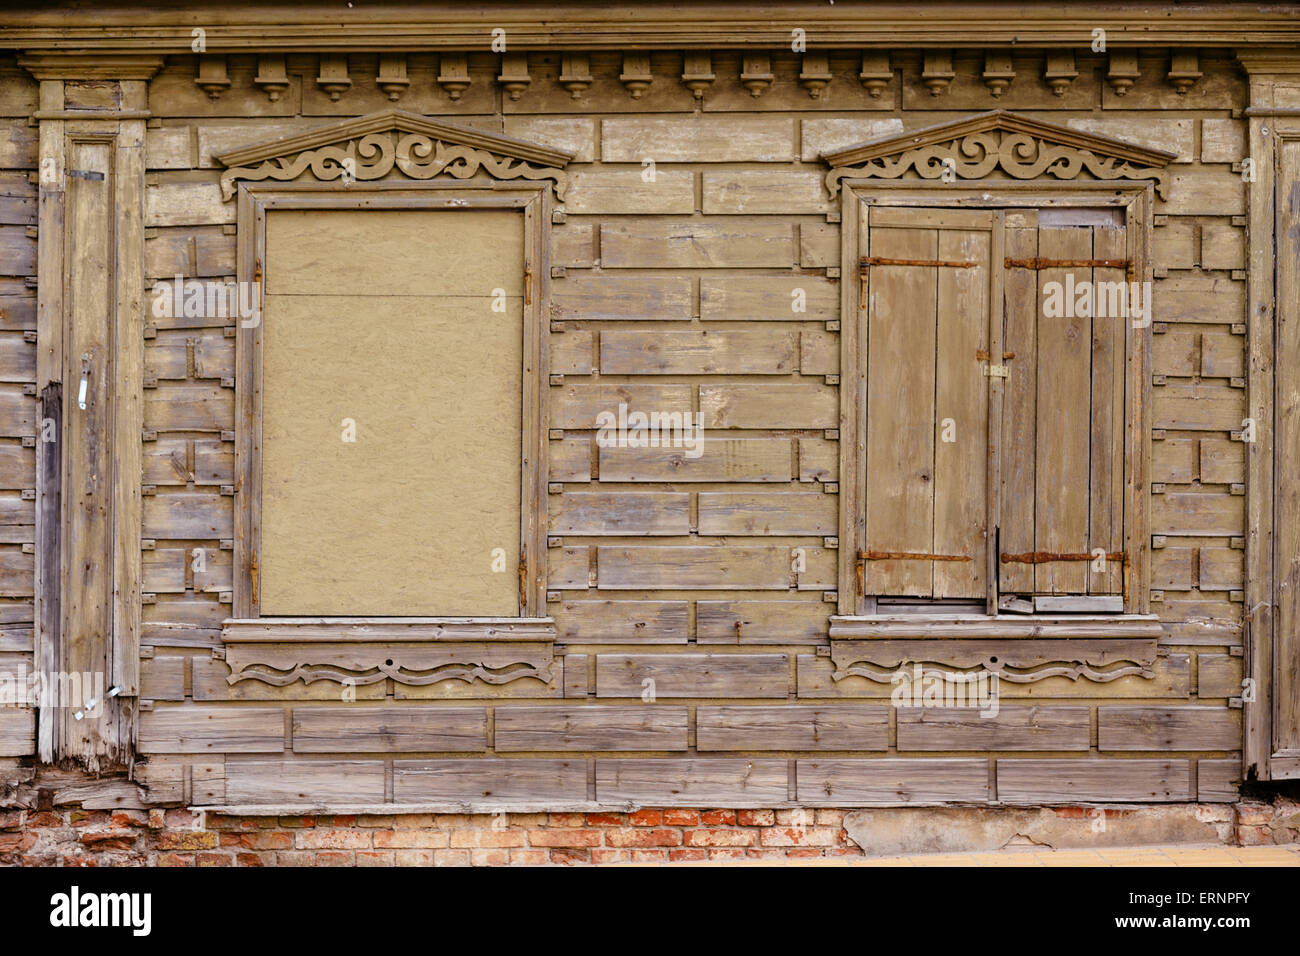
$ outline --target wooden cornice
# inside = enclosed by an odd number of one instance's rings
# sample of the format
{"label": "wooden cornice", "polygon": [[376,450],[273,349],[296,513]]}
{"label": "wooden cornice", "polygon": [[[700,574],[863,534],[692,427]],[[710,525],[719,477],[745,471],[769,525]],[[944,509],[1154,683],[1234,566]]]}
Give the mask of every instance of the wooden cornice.
{"label": "wooden cornice", "polygon": [[155,55],[111,54],[106,53],[84,54],[74,54],[46,51],[18,56],[18,66],[28,71],[37,80],[149,80],[164,66],[164,57]]}
{"label": "wooden cornice", "polygon": [[543,166],[562,168],[573,159],[573,154],[511,137],[429,119],[413,112],[393,109],[370,114],[361,118],[329,123],[303,133],[271,140],[225,152],[214,157],[227,168],[246,166],[361,137],[372,133],[393,132],[421,134],[440,141],[487,151]]}
{"label": "wooden cornice", "polygon": [[1293,3],[1088,3],[1066,0],[1029,7],[1022,3],[893,3],[844,0],[834,5],[802,2],[749,4],[736,2],[611,4],[578,2],[547,4],[533,2],[466,5],[447,2],[364,5],[227,2],[221,4],[163,0],[153,3],[104,3],[92,7],[66,1],[0,12],[0,46],[21,50],[66,48],[94,54],[111,51],[190,54],[194,27],[204,27],[208,52],[348,50],[352,51],[489,50],[490,28],[505,29],[511,50],[576,50],[788,48],[793,29],[805,30],[809,48],[1026,47],[1089,47],[1095,28],[1106,30],[1108,48],[1167,46],[1227,47],[1284,46],[1300,43],[1300,18]]}

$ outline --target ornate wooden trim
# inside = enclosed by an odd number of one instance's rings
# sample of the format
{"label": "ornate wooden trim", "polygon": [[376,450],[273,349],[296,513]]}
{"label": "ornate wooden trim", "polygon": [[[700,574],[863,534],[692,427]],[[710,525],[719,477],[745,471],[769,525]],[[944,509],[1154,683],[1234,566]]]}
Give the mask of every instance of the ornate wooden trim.
{"label": "ornate wooden trim", "polygon": [[554,618],[487,618],[465,617],[409,618],[360,618],[287,617],[269,618],[229,619],[223,622],[222,637],[226,643],[248,644],[265,643],[285,644],[326,642],[347,644],[464,641],[554,641],[557,633]]}
{"label": "ornate wooden trim", "polygon": [[382,179],[396,169],[410,179],[424,182],[442,174],[465,180],[482,171],[499,180],[553,180],[557,199],[563,200],[568,178],[561,169],[573,158],[572,154],[509,137],[428,119],[403,110],[386,110],[358,119],[328,124],[310,132],[228,151],[215,158],[229,169],[220,177],[224,201],[233,199],[237,181],[292,181],[309,171],[317,181],[371,181]]}
{"label": "ornate wooden trim", "polygon": [[1102,684],[1132,674],[1153,680],[1157,646],[1154,638],[1102,638],[1066,640],[1009,640],[927,639],[831,641],[831,657],[835,667],[832,677],[836,682],[849,677],[862,677],[877,683],[890,683],[900,668],[918,664],[928,673],[986,672],[1013,683],[1033,683],[1056,676]]}
{"label": "ornate wooden trim", "polygon": [[913,171],[920,179],[934,180],[951,174],[959,179],[983,179],[997,169],[1014,179],[1026,180],[1049,176],[1062,180],[1075,180],[1085,171],[1098,180],[1153,180],[1159,197],[1167,198],[1168,180],[1163,168],[1175,158],[1174,154],[1017,115],[1000,109],[975,116],[822,154],[822,158],[832,166],[824,179],[830,196],[838,194],[842,180],[854,178],[898,179]]}
{"label": "ornate wooden trim", "polygon": [[833,639],[854,638],[884,639],[903,638],[984,638],[1015,642],[1033,639],[1073,640],[1083,638],[1119,638],[1157,641],[1163,634],[1163,628],[1157,616],[1144,614],[1126,615],[999,616],[973,615],[907,615],[834,616],[830,618],[829,636]]}

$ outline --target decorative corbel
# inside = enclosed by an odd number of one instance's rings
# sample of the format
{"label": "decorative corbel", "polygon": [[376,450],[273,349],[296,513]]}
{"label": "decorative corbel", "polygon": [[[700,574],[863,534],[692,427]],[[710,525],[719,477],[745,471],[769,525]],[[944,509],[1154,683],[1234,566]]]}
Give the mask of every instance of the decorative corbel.
{"label": "decorative corbel", "polygon": [[210,100],[215,102],[223,92],[232,85],[227,72],[227,62],[225,56],[213,55],[199,56],[198,67],[198,74],[195,80],[195,84],[206,93]]}
{"label": "decorative corbel", "polygon": [[923,70],[921,76],[923,85],[929,90],[932,96],[938,97],[948,89],[955,75],[952,66],[952,58],[951,51],[927,51],[924,55]]}
{"label": "decorative corbel", "polygon": [[407,59],[405,54],[381,54],[379,60],[379,67],[376,82],[378,88],[386,94],[390,101],[397,101],[410,85],[410,81],[407,74]]}
{"label": "decorative corbel", "polygon": [[1056,96],[1063,97],[1078,75],[1073,51],[1051,51],[1047,53],[1044,74],[1044,78]]}
{"label": "decorative corbel", "polygon": [[347,56],[343,54],[323,54],[320,56],[319,73],[315,82],[329,97],[331,101],[338,101],[343,93],[350,89],[352,82],[349,75]]}
{"label": "decorative corbel", "polygon": [[561,72],[558,78],[559,84],[568,91],[573,99],[578,99],[583,92],[590,87],[592,80],[589,64],[589,56],[585,54],[563,55],[561,62]]}
{"label": "decorative corbel", "polygon": [[687,53],[684,57],[684,67],[681,79],[683,83],[693,94],[695,99],[702,100],[705,90],[715,81],[715,75],[712,70],[710,53]]}
{"label": "decorative corbel", "polygon": [[626,54],[623,59],[623,70],[619,78],[634,100],[639,100],[647,89],[652,85],[653,77],[651,71],[649,54]]}
{"label": "decorative corbel", "polygon": [[531,78],[528,72],[527,57],[526,53],[502,54],[501,71],[497,79],[512,101],[517,101],[531,83]]}
{"label": "decorative corbel", "polygon": [[1128,50],[1110,52],[1107,79],[1116,96],[1125,96],[1129,90],[1140,76],[1136,51]]}
{"label": "decorative corbel", "polygon": [[284,54],[280,54],[259,56],[258,61],[258,69],[253,81],[256,86],[268,95],[269,101],[276,102],[290,87],[290,82],[287,74]]}
{"label": "decorative corbel", "polygon": [[885,52],[863,52],[862,57],[862,64],[859,79],[871,98],[878,100],[893,78],[889,54]]}
{"label": "decorative corbel", "polygon": [[445,54],[440,59],[440,71],[437,77],[437,83],[445,90],[452,101],[460,100],[462,94],[471,84],[471,80],[468,70],[466,54]]}
{"label": "decorative corbel", "polygon": [[775,78],[771,70],[770,57],[765,54],[743,55],[742,65],[741,82],[753,97],[757,98],[770,87]]}
{"label": "decorative corbel", "polygon": [[1012,59],[1009,53],[999,52],[987,52],[985,58],[985,63],[982,75],[983,82],[993,97],[998,98],[1007,90],[1016,76]]}
{"label": "decorative corbel", "polygon": [[829,57],[825,54],[804,54],[802,62],[802,69],[799,75],[799,82],[808,92],[811,99],[819,99],[823,90],[831,83],[832,75],[829,68]]}
{"label": "decorative corbel", "polygon": [[1203,75],[1199,70],[1199,62],[1197,53],[1193,51],[1175,51],[1171,58],[1171,68],[1167,74],[1167,78],[1173,86],[1177,94],[1185,95]]}

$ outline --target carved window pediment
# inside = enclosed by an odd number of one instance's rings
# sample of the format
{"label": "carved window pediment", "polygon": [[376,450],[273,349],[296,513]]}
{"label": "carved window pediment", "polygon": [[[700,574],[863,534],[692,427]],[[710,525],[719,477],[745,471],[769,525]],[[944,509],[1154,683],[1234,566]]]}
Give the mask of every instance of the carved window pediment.
{"label": "carved window pediment", "polygon": [[562,168],[573,158],[572,154],[514,138],[434,120],[403,110],[387,110],[357,119],[331,123],[311,131],[225,152],[215,158],[227,169],[220,179],[224,200],[232,199],[238,181],[293,181],[308,173],[318,181],[373,181],[387,177],[395,169],[411,180],[426,181],[442,175],[464,180],[483,172],[496,179],[553,180],[557,198],[562,200],[568,179]]}
{"label": "carved window pediment", "polygon": [[1085,178],[1084,172],[1099,180],[1152,180],[1161,199],[1167,198],[1168,179],[1164,168],[1176,154],[1021,116],[1001,109],[987,113],[822,154],[831,167],[824,180],[831,196],[835,196],[843,179],[900,179],[911,173],[922,179],[941,179],[947,174],[963,180],[985,178],[997,170],[1013,179],[1028,180],[1047,176],[1066,181]]}

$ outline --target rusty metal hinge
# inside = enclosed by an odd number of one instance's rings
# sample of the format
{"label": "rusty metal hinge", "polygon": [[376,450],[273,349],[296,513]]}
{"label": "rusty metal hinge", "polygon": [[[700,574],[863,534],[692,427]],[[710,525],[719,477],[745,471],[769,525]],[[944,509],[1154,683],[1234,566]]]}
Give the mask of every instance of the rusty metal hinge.
{"label": "rusty metal hinge", "polygon": [[521,551],[518,568],[519,602],[521,613],[528,607],[527,594],[527,562],[525,553]]}
{"label": "rusty metal hinge", "polygon": [[888,265],[926,267],[977,268],[985,263],[978,262],[947,260],[911,259],[876,256],[861,257],[861,266],[866,267],[876,265]]}
{"label": "rusty metal hinge", "polygon": [[[1056,553],[1044,551],[1011,554],[1005,553],[1000,555],[1001,561],[1005,563],[1039,564],[1055,562],[1078,561],[1094,561],[1100,556],[1093,553]],[[1127,563],[1126,553],[1122,552],[1109,552],[1104,555],[1106,560]]]}
{"label": "rusty metal hinge", "polygon": [[951,555],[919,552],[869,551],[858,551],[857,556],[860,562],[868,560],[918,560],[968,562],[972,560],[969,556],[961,555]]}
{"label": "rusty metal hinge", "polygon": [[1054,259],[1039,257],[1035,257],[1024,259],[1018,259],[1007,257],[1004,261],[1005,268],[1021,268],[1035,270],[1054,268],[1128,268],[1131,264],[1129,259]]}

